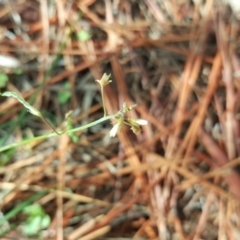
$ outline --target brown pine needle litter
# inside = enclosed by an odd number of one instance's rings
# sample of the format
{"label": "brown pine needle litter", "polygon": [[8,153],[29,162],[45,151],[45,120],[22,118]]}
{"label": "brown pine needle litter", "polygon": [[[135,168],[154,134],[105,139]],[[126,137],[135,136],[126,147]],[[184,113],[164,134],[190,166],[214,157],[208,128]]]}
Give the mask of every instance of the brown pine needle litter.
{"label": "brown pine needle litter", "polygon": [[40,1],[32,0],[20,1],[0,1],[0,200],[0,239],[42,239],[75,240],[108,239],[213,240],[240,240],[240,41],[240,3],[228,0],[193,1],[128,0],[102,0],[62,1],[58,0]]}

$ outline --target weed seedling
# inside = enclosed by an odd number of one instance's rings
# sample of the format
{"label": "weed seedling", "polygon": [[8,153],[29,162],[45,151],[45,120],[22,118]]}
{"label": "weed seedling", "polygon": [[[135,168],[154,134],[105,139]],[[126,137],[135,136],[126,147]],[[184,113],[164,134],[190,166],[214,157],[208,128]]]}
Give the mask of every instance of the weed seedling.
{"label": "weed seedling", "polygon": [[6,97],[13,97],[17,99],[30,113],[42,119],[54,132],[29,139],[16,143],[7,145],[0,148],[0,152],[32,142],[38,140],[49,138],[57,135],[68,134],[73,140],[74,136],[73,133],[89,128],[102,122],[111,119],[115,122],[113,127],[110,131],[110,137],[114,137],[124,124],[125,125],[129,126],[132,131],[137,135],[141,130],[141,125],[146,125],[148,121],[141,119],[134,119],[126,117],[126,113],[134,109],[137,105],[128,106],[124,102],[122,109],[117,112],[116,114],[112,115],[108,115],[106,110],[104,92],[104,87],[108,85],[113,80],[110,80],[110,75],[104,74],[100,80],[96,80],[100,86],[102,102],[103,107],[104,115],[103,117],[97,120],[83,126],[72,128],[71,119],[71,112],[67,114],[65,119],[67,128],[65,131],[57,131],[48,120],[46,120],[40,111],[31,105],[26,101],[18,94],[14,92],[7,91],[0,94],[1,96]]}

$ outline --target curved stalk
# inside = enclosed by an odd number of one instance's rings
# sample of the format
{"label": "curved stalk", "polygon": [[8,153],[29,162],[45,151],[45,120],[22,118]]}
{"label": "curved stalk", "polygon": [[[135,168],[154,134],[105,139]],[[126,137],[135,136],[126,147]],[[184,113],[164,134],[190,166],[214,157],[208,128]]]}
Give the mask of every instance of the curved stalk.
{"label": "curved stalk", "polygon": [[60,136],[61,135],[64,133],[65,133],[65,131],[61,132],[59,132],[49,123],[51,122],[48,122],[45,118],[41,116],[41,119],[53,130],[56,134]]}

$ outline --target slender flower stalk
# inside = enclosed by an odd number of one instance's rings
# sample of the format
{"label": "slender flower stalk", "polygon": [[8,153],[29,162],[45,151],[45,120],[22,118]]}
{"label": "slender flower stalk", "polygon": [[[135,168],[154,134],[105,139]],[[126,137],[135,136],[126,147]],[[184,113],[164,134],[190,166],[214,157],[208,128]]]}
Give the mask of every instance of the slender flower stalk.
{"label": "slender flower stalk", "polygon": [[113,81],[111,79],[110,81],[111,74],[107,75],[105,72],[104,74],[101,79],[102,80],[95,80],[100,84],[101,92],[102,103],[103,105],[104,117],[107,116],[106,106],[105,103],[104,88],[107,85],[111,82]]}
{"label": "slender flower stalk", "polygon": [[103,86],[101,86],[101,95],[103,107],[104,115],[104,117],[108,115],[107,114],[105,103],[105,99]]}

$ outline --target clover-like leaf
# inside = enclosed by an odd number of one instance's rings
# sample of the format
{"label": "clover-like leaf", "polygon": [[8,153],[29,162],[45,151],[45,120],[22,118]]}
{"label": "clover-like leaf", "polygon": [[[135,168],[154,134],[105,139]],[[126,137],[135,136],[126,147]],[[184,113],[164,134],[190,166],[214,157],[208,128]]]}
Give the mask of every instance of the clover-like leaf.
{"label": "clover-like leaf", "polygon": [[23,213],[27,215],[27,219],[26,220],[22,225],[22,230],[24,235],[29,236],[39,235],[40,231],[49,227],[51,220],[48,214],[47,215],[41,205],[35,204],[34,204],[32,205],[27,207],[23,209]]}

